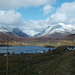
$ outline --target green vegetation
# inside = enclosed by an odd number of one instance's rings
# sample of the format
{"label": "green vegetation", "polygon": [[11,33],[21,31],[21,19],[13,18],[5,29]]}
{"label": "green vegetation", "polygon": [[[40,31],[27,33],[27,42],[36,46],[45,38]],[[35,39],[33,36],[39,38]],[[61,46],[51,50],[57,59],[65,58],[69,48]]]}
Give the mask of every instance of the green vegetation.
{"label": "green vegetation", "polygon": [[[41,53],[43,54],[39,53],[33,54],[28,54],[14,55],[9,55],[9,75],[75,75],[75,50],[73,51],[66,52],[66,46],[61,46],[52,51],[48,51],[48,53]],[[6,71],[6,57],[2,55],[0,55],[0,75],[5,75]]]}

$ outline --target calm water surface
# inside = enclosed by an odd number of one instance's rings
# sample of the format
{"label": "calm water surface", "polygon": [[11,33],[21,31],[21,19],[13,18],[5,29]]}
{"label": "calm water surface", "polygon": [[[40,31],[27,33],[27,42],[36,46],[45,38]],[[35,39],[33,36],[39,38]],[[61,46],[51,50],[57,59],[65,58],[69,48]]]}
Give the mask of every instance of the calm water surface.
{"label": "calm water surface", "polygon": [[[13,46],[9,47],[9,48],[8,52],[13,53],[14,51],[15,54],[19,54],[23,52],[24,53],[39,53],[44,50],[47,51],[50,49],[55,49],[53,48],[42,47],[36,46]],[[6,51],[7,47],[0,47],[0,53],[6,53]]]}

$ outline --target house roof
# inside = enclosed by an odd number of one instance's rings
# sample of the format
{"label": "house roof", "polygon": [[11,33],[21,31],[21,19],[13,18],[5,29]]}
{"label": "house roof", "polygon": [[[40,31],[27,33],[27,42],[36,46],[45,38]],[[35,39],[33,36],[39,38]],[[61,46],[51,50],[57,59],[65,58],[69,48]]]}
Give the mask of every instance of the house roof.
{"label": "house roof", "polygon": [[68,48],[73,48],[71,49],[75,48],[75,46],[68,46]]}

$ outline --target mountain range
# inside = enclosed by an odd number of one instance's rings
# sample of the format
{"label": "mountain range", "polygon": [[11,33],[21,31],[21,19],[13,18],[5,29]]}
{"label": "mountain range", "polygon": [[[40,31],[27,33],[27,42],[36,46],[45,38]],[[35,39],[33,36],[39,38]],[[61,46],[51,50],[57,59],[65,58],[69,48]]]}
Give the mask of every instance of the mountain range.
{"label": "mountain range", "polygon": [[[75,27],[72,25],[66,25],[62,23],[57,23],[59,24],[51,25],[49,26],[42,31],[38,34],[32,37],[38,38],[42,38],[43,36],[43,38],[52,39],[61,39],[59,38],[63,39],[68,38],[70,39],[71,38],[75,39]],[[13,28],[6,25],[0,25],[0,38],[3,34],[3,36],[10,36],[23,37],[27,37],[27,38],[31,36],[28,35],[26,35],[28,34],[19,29],[19,27],[17,27]]]}
{"label": "mountain range", "polygon": [[0,25],[0,34],[3,33],[9,35],[22,37],[29,37],[29,35],[28,35],[19,29],[18,27],[12,28],[6,25]]}
{"label": "mountain range", "polygon": [[56,39],[55,38],[57,39],[62,38],[69,35],[74,34],[75,34],[75,27],[71,25],[66,25],[62,23],[58,23],[58,24],[50,26],[49,26],[43,30],[43,31],[36,35],[34,36],[37,37],[48,37]]}

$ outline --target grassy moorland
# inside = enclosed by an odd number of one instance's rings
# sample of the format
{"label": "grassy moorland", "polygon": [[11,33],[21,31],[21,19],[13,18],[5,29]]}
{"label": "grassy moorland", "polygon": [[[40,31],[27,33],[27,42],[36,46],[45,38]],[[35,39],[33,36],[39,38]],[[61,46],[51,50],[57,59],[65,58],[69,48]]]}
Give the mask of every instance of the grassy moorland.
{"label": "grassy moorland", "polygon": [[[9,45],[12,46],[36,46],[49,47],[53,47],[66,46],[70,45],[71,46],[75,46],[75,41],[69,40],[54,40],[52,41],[50,40],[42,42],[44,41],[32,40],[30,41],[25,42],[13,41],[9,42]],[[8,44],[5,42],[0,42],[0,46],[6,46]]]}
{"label": "grassy moorland", "polygon": [[[44,53],[40,54],[42,53],[36,54],[29,54],[15,55],[9,55],[9,75],[75,75],[75,50],[67,52],[66,51],[66,46],[63,46],[59,47],[52,51],[48,51],[48,53]],[[0,75],[6,75],[6,56],[0,55]]]}

